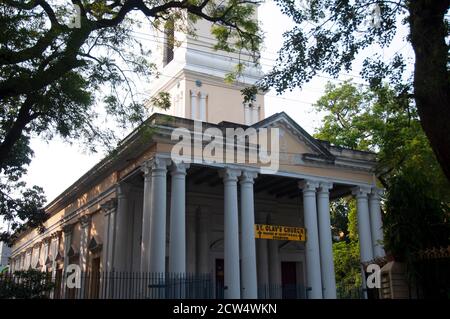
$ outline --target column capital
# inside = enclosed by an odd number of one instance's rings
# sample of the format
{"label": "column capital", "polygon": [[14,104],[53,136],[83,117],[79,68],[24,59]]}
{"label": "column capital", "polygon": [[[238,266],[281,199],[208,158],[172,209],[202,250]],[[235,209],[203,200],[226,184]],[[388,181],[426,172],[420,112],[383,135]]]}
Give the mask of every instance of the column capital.
{"label": "column capital", "polygon": [[123,199],[129,191],[129,185],[122,182],[122,183],[117,184],[116,191],[118,200],[119,199]]}
{"label": "column capital", "polygon": [[240,178],[240,182],[241,184],[250,183],[254,184],[254,180],[258,175],[258,173],[254,171],[248,170],[243,170],[241,175]]}
{"label": "column capital", "polygon": [[385,190],[377,187],[372,187],[370,192],[369,197],[371,200],[375,200],[380,201],[382,194],[383,196],[384,191]]}
{"label": "column capital", "polygon": [[232,181],[237,182],[238,178],[241,174],[242,173],[241,170],[233,168],[225,168],[219,171],[219,175],[222,179],[223,177],[224,182]]}
{"label": "column capital", "polygon": [[116,198],[112,198],[107,201],[101,204],[100,205],[100,206],[103,211],[105,216],[110,215],[108,214],[114,213],[117,207],[117,200]]}
{"label": "column capital", "polygon": [[74,226],[76,224],[71,223],[73,224],[68,224],[63,226],[62,229],[64,234],[67,235],[71,234],[73,232]]}
{"label": "column capital", "polygon": [[202,99],[206,99],[207,95],[205,92],[200,92],[200,98]]}
{"label": "column capital", "polygon": [[199,95],[198,94],[199,92],[195,90],[190,90],[190,95],[191,97],[195,97]]}
{"label": "column capital", "polygon": [[187,168],[188,170],[190,166],[190,164],[189,163],[173,161],[171,165],[170,166],[170,173],[172,176],[181,175],[186,175]]}
{"label": "column capital", "polygon": [[171,164],[171,160],[169,158],[165,158],[156,156],[155,157],[149,160],[148,160],[142,164],[141,169],[144,173],[144,177],[147,177],[155,174],[156,173],[166,172],[167,171],[167,167]]}
{"label": "column capital", "polygon": [[352,194],[357,197],[355,198],[363,197],[367,197],[367,195],[371,192],[370,187],[362,186],[355,186],[357,187],[352,188]]}
{"label": "column capital", "polygon": [[325,181],[323,182],[319,182],[319,190],[318,188],[319,193],[326,193],[328,194],[331,188],[332,190],[333,186],[333,183],[331,182]]}
{"label": "column capital", "polygon": [[89,226],[91,219],[91,215],[84,215],[80,217],[79,220],[82,228],[85,228]]}
{"label": "column capital", "polygon": [[319,182],[310,180],[303,180],[298,182],[298,187],[304,191],[305,192],[309,191],[310,192],[316,191],[316,190],[319,186]]}

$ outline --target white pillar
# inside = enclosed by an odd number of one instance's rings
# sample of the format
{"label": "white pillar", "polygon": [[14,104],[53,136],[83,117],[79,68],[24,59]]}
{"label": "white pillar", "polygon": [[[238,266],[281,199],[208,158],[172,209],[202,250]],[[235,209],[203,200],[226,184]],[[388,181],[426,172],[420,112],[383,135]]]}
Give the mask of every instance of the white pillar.
{"label": "white pillar", "polygon": [[105,203],[101,205],[102,211],[103,209],[105,219],[104,232],[105,241],[103,249],[103,271],[109,272],[113,270],[114,243],[115,217],[115,213],[117,205],[117,200],[118,199],[114,198],[109,200]]}
{"label": "white pillar", "polygon": [[120,184],[117,188],[117,209],[115,219],[115,229],[113,269],[116,271],[126,271],[128,262],[127,257],[127,253],[130,248],[131,247],[127,247],[127,237],[130,235],[128,231],[128,189],[126,185]]}
{"label": "white pillar", "polygon": [[254,104],[252,108],[251,107],[252,113],[251,111],[252,117],[252,122],[251,124],[257,123],[259,120],[259,108],[258,106]]}
{"label": "white pillar", "polygon": [[166,241],[166,207],[167,183],[166,179],[167,171],[167,167],[170,163],[170,160],[156,157],[152,161],[151,193],[151,204],[150,233],[150,259],[149,268],[150,272],[165,273]]}
{"label": "white pillar", "polygon": [[380,205],[380,199],[382,190],[378,188],[372,188],[372,191],[369,196],[370,223],[371,224],[372,244],[374,257],[385,257],[385,252],[383,246],[383,234],[382,219]]}
{"label": "white pillar", "polygon": [[198,228],[197,241],[198,245],[197,250],[197,272],[201,274],[209,273],[209,258],[208,260],[209,252],[209,241],[208,237],[209,221],[208,214],[210,209],[203,207],[197,212],[198,224]]}
{"label": "white pillar", "polygon": [[141,249],[141,260],[140,271],[143,273],[149,272],[150,252],[150,230],[151,208],[151,185],[152,165],[150,161],[144,163],[141,169],[143,173],[144,179],[143,205],[142,224]]}
{"label": "white pillar", "polygon": [[82,215],[79,220],[81,225],[80,247],[80,265],[82,273],[87,271],[88,255],[88,244],[90,228],[91,220],[91,216],[89,215]]}
{"label": "white pillar", "polygon": [[242,171],[228,168],[220,172],[220,174],[224,183],[224,290],[225,288],[224,295],[226,299],[240,299],[240,278],[239,255],[239,236],[238,213],[237,186],[237,179],[241,172]]}
{"label": "white pillar", "polygon": [[319,183],[312,181],[305,180],[298,183],[303,192],[304,223],[305,225],[307,238],[306,239],[306,265],[308,288],[308,298],[315,299],[320,299],[323,297],[322,290],[321,267],[320,260],[319,241],[317,220],[316,197],[316,189]]}
{"label": "white pillar", "polygon": [[279,242],[276,240],[268,240],[269,260],[269,268],[270,274],[269,278],[270,282],[270,299],[278,299],[282,298],[281,289],[281,261],[279,255]]}
{"label": "white pillar", "polygon": [[183,163],[173,163],[171,170],[171,182],[170,227],[169,256],[169,272],[176,273],[186,273],[186,213],[185,208],[186,200],[185,202],[186,182],[186,170],[190,165]]}
{"label": "white pillar", "polygon": [[199,112],[199,119],[206,122],[206,99],[207,95],[205,93],[201,92],[200,95]]}
{"label": "white pillar", "polygon": [[[90,232],[91,220],[91,215],[84,215],[80,217],[81,230],[80,243],[80,255],[79,260],[82,273],[86,273],[88,269],[88,264],[89,256],[88,245]],[[84,279],[87,277],[81,279],[81,285],[79,297],[83,298],[87,298],[86,293],[88,286],[88,282]]]}
{"label": "white pillar", "polygon": [[254,216],[254,199],[253,186],[257,173],[249,171],[243,171],[240,182],[241,192],[241,239],[240,243],[241,253],[241,268],[242,298],[247,299],[257,299],[257,280],[256,257],[255,239],[254,230],[255,219]]}
{"label": "white pillar", "polygon": [[249,103],[244,103],[244,116],[245,124],[247,125],[251,125],[252,123],[251,124],[252,119],[251,114],[251,110],[248,104]]}
{"label": "white pillar", "polygon": [[317,203],[319,231],[320,255],[321,270],[323,290],[323,298],[328,299],[336,299],[336,283],[334,265],[332,246],[332,241],[330,219],[329,196],[329,191],[332,187],[332,183],[320,183],[318,193]]}
{"label": "white pillar", "polygon": [[[269,261],[268,256],[268,243],[266,239],[256,239],[257,257],[257,266],[258,286],[258,290],[261,295],[263,299],[267,299],[270,297],[269,292],[269,270],[268,265]],[[266,217],[258,217],[257,220],[258,224],[266,224]]]}
{"label": "white pillar", "polygon": [[[55,244],[54,242],[54,247],[52,253],[52,276],[53,282],[56,278],[57,262],[57,260],[56,260],[59,250],[60,241],[61,231],[57,231],[55,234],[54,238]],[[45,264],[45,260],[44,258],[44,262]]]}
{"label": "white pillar", "polygon": [[357,207],[358,225],[359,240],[360,248],[360,257],[362,262],[366,262],[372,260],[373,258],[372,239],[370,225],[369,217],[368,200],[367,196],[371,189],[364,187],[355,187],[352,194],[356,196]]}
{"label": "white pillar", "polygon": [[191,117],[193,120],[197,120],[199,116],[198,107],[197,102],[198,96],[197,92],[191,91],[190,93],[191,99],[190,97],[191,105]]}

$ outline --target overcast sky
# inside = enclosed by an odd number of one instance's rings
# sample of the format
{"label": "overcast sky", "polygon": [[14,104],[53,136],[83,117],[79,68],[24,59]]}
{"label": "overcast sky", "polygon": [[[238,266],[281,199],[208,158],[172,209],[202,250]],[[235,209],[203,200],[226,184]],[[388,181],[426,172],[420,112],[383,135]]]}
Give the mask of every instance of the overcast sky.
{"label": "overcast sky", "polygon": [[[48,143],[44,142],[38,139],[34,139],[31,146],[35,152],[35,156],[29,168],[29,174],[25,179],[29,185],[37,184],[44,188],[49,202],[61,193],[101,159],[104,154],[89,154],[83,153],[80,146],[76,144],[71,146],[57,138]],[[321,115],[313,112],[312,104],[322,95],[327,79],[321,78],[315,78],[301,90],[296,90],[278,97],[271,91],[265,96],[265,104],[266,116],[282,111],[286,112],[307,131],[311,134],[320,125]],[[276,58],[276,54],[282,43],[282,33],[290,28],[291,24],[288,18],[282,15],[279,8],[271,0],[259,7],[259,17],[265,33],[265,49],[262,53],[261,65],[266,72]],[[401,40],[407,33],[402,32],[390,49],[382,50],[381,54],[386,57],[390,57],[398,50],[406,51],[412,57],[411,49]],[[350,74],[359,75],[359,67],[361,60],[359,60]],[[363,79],[356,77],[355,82],[361,83]],[[344,75],[342,79],[350,78]]]}

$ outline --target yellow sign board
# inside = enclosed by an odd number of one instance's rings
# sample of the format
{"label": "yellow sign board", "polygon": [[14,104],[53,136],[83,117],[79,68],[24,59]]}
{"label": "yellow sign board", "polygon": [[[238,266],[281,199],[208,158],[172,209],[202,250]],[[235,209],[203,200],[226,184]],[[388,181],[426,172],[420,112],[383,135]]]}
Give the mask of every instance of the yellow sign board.
{"label": "yellow sign board", "polygon": [[255,234],[255,238],[262,239],[282,240],[299,241],[305,241],[306,239],[305,229],[304,228],[288,226],[271,225],[259,224],[254,225]]}

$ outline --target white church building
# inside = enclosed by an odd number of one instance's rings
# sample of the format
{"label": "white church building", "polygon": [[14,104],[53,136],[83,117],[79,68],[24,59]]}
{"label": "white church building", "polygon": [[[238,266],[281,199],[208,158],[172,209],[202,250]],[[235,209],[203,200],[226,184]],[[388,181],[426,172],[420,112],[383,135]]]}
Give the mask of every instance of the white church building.
{"label": "white church building", "polygon": [[[66,268],[74,264],[91,276],[82,297],[114,297],[121,298],[121,294],[104,294],[105,290],[111,291],[111,279],[103,276],[108,273],[131,274],[126,281],[133,282],[133,275],[146,273],[161,274],[162,278],[173,278],[172,274],[208,275],[212,286],[211,298],[337,298],[330,221],[330,202],[344,196],[356,197],[361,262],[366,263],[384,256],[379,187],[374,173],[376,154],[338,147],[314,138],[283,111],[265,118],[264,93],[257,94],[251,103],[244,103],[240,90],[256,82],[262,75],[260,68],[249,64],[235,83],[229,85],[223,79],[237,64],[237,55],[213,50],[209,23],[200,20],[197,24],[197,37],[174,33],[179,46],[174,47],[167,43],[157,51],[162,76],[151,84],[150,95],[167,92],[171,95],[171,107],[162,114],[155,112],[146,122],[123,140],[114,155],[106,157],[45,207],[49,217],[45,223],[45,233],[30,228],[20,234],[12,247],[11,264],[12,271],[32,268],[47,271],[62,284],[61,289],[54,297],[67,297],[64,282]],[[248,155],[255,151],[258,158],[262,158],[261,139],[268,145],[271,163],[252,162],[249,157],[240,162],[227,160],[218,150],[236,150],[235,140],[219,139],[220,132],[224,137],[231,128],[239,132],[240,127],[246,134],[242,150]],[[191,161],[174,157],[174,148],[180,145],[180,132],[193,139],[192,154],[200,154]],[[134,285],[127,298],[147,297],[146,291],[155,287]],[[278,133],[264,139],[258,134],[269,131]],[[152,127],[151,134],[142,134],[144,126]],[[266,230],[266,238],[254,230]],[[216,148],[211,150],[213,136]],[[179,296],[190,297],[184,291]]]}

